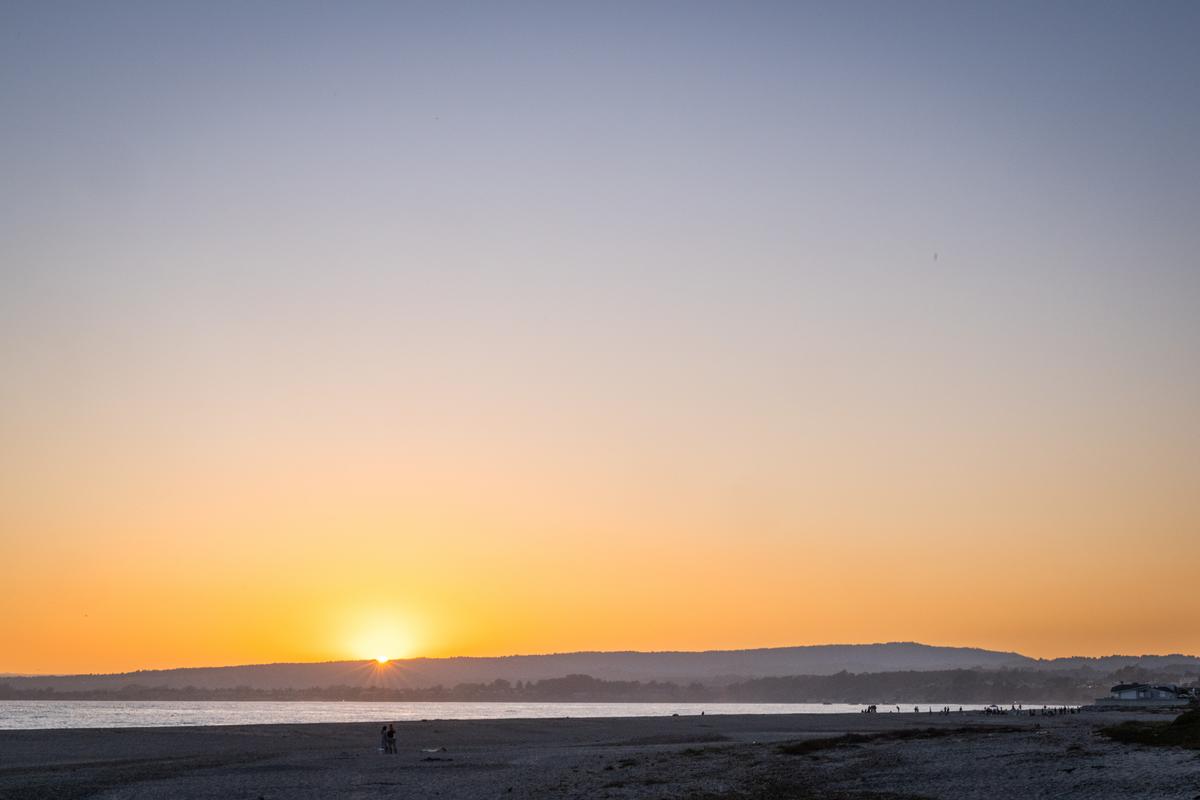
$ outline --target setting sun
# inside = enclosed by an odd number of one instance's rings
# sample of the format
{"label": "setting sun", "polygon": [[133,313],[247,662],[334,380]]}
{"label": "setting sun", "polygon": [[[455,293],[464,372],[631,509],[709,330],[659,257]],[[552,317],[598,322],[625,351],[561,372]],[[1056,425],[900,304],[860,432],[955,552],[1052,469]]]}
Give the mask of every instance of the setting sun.
{"label": "setting sun", "polygon": [[343,657],[373,661],[380,665],[384,665],[397,658],[411,658],[416,650],[418,637],[413,620],[405,615],[369,611],[364,613],[360,611],[347,616],[341,623],[345,632],[342,647]]}

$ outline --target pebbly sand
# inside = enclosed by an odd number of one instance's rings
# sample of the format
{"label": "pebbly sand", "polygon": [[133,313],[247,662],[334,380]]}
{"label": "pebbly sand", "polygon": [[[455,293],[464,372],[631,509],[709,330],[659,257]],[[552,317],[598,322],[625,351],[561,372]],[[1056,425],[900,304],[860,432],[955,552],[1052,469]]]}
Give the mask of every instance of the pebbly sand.
{"label": "pebbly sand", "polygon": [[[850,800],[1053,798],[1196,800],[1200,795],[1200,752],[1121,745],[1097,735],[1097,727],[1130,718],[1159,718],[1145,714],[1086,713],[1054,717],[991,716],[970,712],[950,715],[878,714],[519,720],[426,721],[398,725],[399,755],[379,754],[379,723],[0,732],[0,798],[212,798],[222,800],[337,798],[685,798],[724,800],[775,798]],[[867,739],[790,755],[780,751],[780,743],[836,737],[849,733],[866,734]]]}

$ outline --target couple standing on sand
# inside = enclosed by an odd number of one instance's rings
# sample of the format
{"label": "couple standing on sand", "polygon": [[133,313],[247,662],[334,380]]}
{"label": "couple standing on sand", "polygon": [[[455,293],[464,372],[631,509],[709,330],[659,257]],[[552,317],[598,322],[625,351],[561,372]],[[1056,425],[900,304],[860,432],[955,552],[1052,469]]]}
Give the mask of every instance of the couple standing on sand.
{"label": "couple standing on sand", "polygon": [[396,733],[394,724],[390,724],[381,728],[380,753],[397,754],[396,741]]}

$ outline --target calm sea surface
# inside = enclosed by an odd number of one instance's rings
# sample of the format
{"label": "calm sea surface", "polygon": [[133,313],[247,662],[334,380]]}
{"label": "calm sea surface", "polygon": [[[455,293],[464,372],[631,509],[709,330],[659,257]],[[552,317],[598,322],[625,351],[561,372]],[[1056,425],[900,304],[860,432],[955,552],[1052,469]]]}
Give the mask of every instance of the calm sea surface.
{"label": "calm sea surface", "polygon": [[[0,701],[0,729],[36,729],[229,725],[449,719],[599,717],[621,717],[717,714],[857,713],[866,706],[854,704],[801,704],[617,703],[560,703],[446,702],[434,703],[313,701],[309,702],[198,701],[194,702],[119,701]],[[954,709],[980,710],[984,705],[941,703],[934,707],[949,705]],[[901,704],[904,713],[913,713],[914,705],[926,714],[929,704]],[[880,713],[895,712],[894,706],[879,706]]]}

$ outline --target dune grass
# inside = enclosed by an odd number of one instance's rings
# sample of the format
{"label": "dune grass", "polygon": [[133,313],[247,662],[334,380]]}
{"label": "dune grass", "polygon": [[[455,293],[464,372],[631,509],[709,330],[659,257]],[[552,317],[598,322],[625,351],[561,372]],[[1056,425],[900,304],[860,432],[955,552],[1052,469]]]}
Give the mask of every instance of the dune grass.
{"label": "dune grass", "polygon": [[1101,733],[1113,740],[1124,743],[1154,746],[1177,747],[1200,750],[1200,706],[1188,710],[1172,721],[1168,722],[1154,722],[1130,721],[1101,729]]}

